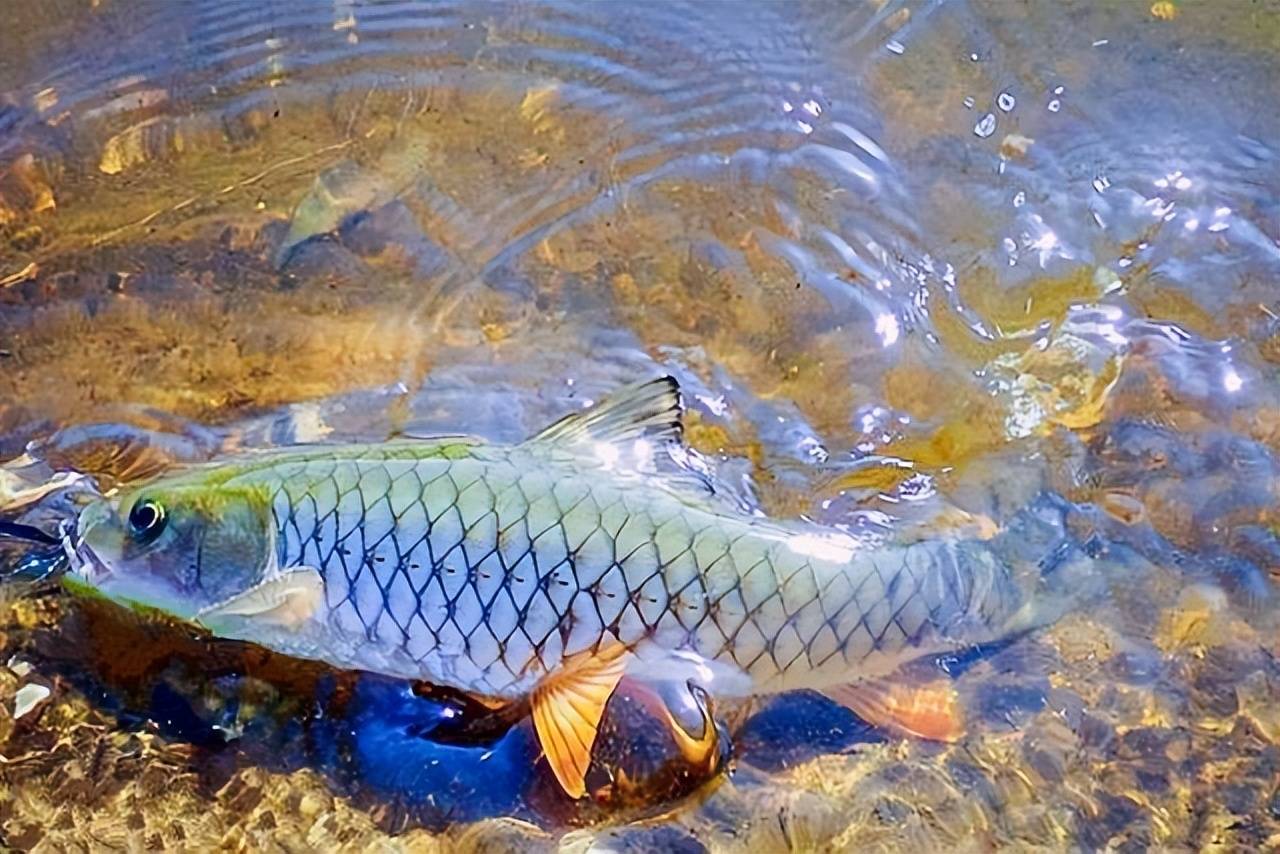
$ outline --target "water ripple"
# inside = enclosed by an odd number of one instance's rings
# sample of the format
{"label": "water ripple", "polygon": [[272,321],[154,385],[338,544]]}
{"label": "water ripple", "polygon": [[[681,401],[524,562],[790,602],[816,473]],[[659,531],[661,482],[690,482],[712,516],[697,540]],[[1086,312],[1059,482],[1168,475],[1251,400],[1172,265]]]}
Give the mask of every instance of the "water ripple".
{"label": "water ripple", "polygon": [[[483,100],[488,92],[531,97],[544,88],[552,124],[586,114],[599,132],[581,140],[577,156],[596,170],[547,169],[510,177],[511,163],[496,164],[500,180],[459,193],[431,180],[427,205],[440,212],[445,194],[475,230],[462,254],[471,260],[453,278],[473,282],[563,229],[612,213],[650,187],[738,185],[737,192],[768,192],[805,219],[815,190],[826,198],[825,229],[792,229],[764,240],[806,280],[838,304],[864,301],[825,259],[855,270],[860,277],[883,283],[898,279],[890,256],[912,256],[916,233],[910,203],[888,156],[874,138],[877,119],[862,94],[850,90],[825,57],[868,57],[884,36],[912,16],[897,4],[855,10],[820,7],[805,16],[774,5],[673,4],[650,9],[580,2],[512,10],[503,4],[303,4],[250,2],[204,7],[190,16],[171,3],[151,3],[130,14],[125,36],[102,53],[56,58],[23,92],[32,109],[26,122],[56,122],[72,134],[62,148],[85,153],[108,174],[118,174],[150,160],[174,158],[225,127],[234,141],[246,132],[245,118],[258,111],[273,115],[344,96],[406,94],[405,115],[422,105],[458,97]],[[384,173],[383,183],[403,190],[441,166],[410,142],[372,167]],[[122,24],[123,12],[112,7],[98,12],[103,26]],[[358,107],[348,119],[348,134],[363,130]],[[147,45],[168,45],[164,58]]]}

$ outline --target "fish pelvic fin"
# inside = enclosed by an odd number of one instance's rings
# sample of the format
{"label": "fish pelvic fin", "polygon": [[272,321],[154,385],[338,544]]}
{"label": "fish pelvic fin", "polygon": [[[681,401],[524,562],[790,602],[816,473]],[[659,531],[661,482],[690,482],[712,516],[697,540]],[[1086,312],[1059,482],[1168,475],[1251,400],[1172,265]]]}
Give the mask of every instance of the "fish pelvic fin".
{"label": "fish pelvic fin", "polygon": [[827,697],[852,711],[862,719],[876,727],[898,735],[942,742],[955,742],[963,735],[965,727],[963,711],[956,691],[950,679],[941,678],[925,682],[897,681],[886,677],[829,687],[820,691]]}
{"label": "fish pelvic fin", "polygon": [[615,645],[570,658],[561,669],[551,674],[533,690],[530,700],[533,723],[540,745],[554,775],[566,794],[575,799],[583,797],[586,793],[585,778],[592,759],[592,752],[604,710],[625,670],[630,657],[625,647]]}
{"label": "fish pelvic fin", "polygon": [[672,376],[665,376],[657,379],[624,386],[613,392],[585,411],[571,414],[556,421],[531,438],[529,442],[557,445],[595,443],[613,444],[630,441],[646,436],[662,441],[680,441],[682,434],[682,413],[678,383]]}

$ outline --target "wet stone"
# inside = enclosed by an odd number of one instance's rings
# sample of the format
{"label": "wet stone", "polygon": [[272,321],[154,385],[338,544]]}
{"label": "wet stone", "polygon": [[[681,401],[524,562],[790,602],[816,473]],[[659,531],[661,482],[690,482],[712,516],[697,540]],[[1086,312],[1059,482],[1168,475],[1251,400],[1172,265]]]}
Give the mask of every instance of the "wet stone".
{"label": "wet stone", "polygon": [[1216,795],[1227,810],[1238,815],[1251,815],[1257,807],[1261,794],[1255,786],[1242,783],[1230,783],[1217,789]]}
{"label": "wet stone", "polygon": [[1000,684],[983,688],[979,695],[977,707],[982,717],[993,722],[1016,726],[1018,722],[1028,719],[1044,708],[1046,704],[1045,687],[1035,684],[1021,685]]}
{"label": "wet stone", "polygon": [[289,288],[300,288],[320,286],[333,288],[352,287],[363,289],[373,276],[369,267],[364,261],[347,249],[329,238],[318,238],[304,243],[295,248],[290,255],[288,266],[282,275],[282,283]]}
{"label": "wet stone", "polygon": [[1085,821],[1082,828],[1082,841],[1091,848],[1103,848],[1111,844],[1116,836],[1124,833],[1137,822],[1141,820],[1142,815],[1140,806],[1130,798],[1102,792],[1099,796],[1100,814],[1095,818]]}
{"label": "wet stone", "polygon": [[1166,745],[1173,735],[1170,731],[1145,727],[1132,730],[1121,736],[1117,751],[1118,755],[1125,758],[1142,759],[1164,756]]}
{"label": "wet stone", "polygon": [[1126,854],[1144,854],[1151,850],[1151,840],[1144,835],[1136,835],[1121,841],[1115,846],[1114,850],[1119,853]]}
{"label": "wet stone", "polygon": [[734,732],[734,743],[744,761],[763,769],[778,770],[793,766],[818,754],[836,752],[860,743],[874,743],[882,740],[882,736],[848,711],[814,692],[800,692],[769,700],[765,706],[750,717],[743,727]]}
{"label": "wet stone", "polygon": [[1170,784],[1168,772],[1162,769],[1154,768],[1149,769],[1135,768],[1135,779],[1142,790],[1151,794],[1164,794],[1169,790]]}
{"label": "wet stone", "polygon": [[1191,697],[1193,703],[1206,714],[1223,717],[1234,715],[1240,710],[1239,699],[1236,688],[1238,681],[1233,674],[1217,672],[1209,668],[1202,668],[1194,678]]}
{"label": "wet stone", "polygon": [[581,840],[567,837],[560,843],[559,854],[646,854],[650,852],[669,852],[673,854],[707,854],[708,848],[687,830],[679,827],[660,826],[645,828],[631,828],[611,830],[600,834],[586,833]]}
{"label": "wet stone", "polygon": [[1155,678],[1159,675],[1161,665],[1154,655],[1144,653],[1121,652],[1109,660],[1107,664],[1107,670],[1125,683],[1143,683]]}
{"label": "wet stone", "polygon": [[889,825],[898,825],[904,823],[912,814],[911,808],[900,800],[893,798],[884,798],[877,803],[874,808],[874,814],[881,823]]}
{"label": "wet stone", "polygon": [[1270,816],[1276,819],[1280,819],[1280,789],[1276,789],[1266,801],[1266,808]]}
{"label": "wet stone", "polygon": [[956,787],[968,797],[976,799],[987,809],[995,809],[999,802],[998,795],[992,783],[979,767],[952,757],[947,763],[947,772]]}
{"label": "wet stone", "polygon": [[1057,783],[1063,780],[1065,772],[1065,764],[1062,757],[1045,750],[1031,750],[1027,757],[1028,764],[1042,780],[1048,783]]}
{"label": "wet stone", "polygon": [[551,854],[559,849],[552,836],[536,826],[525,821],[508,818],[482,820],[451,835],[450,840],[455,850],[472,854],[504,854],[511,851],[526,851],[532,854]]}

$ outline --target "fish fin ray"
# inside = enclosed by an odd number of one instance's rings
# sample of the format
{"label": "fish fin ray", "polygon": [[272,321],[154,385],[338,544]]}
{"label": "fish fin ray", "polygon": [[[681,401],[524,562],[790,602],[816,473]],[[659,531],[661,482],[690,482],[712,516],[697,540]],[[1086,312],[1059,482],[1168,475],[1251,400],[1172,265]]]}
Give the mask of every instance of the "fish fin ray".
{"label": "fish fin ray", "polygon": [[531,710],[535,731],[552,772],[566,793],[576,799],[585,795],[585,777],[591,761],[591,754],[604,710],[626,668],[629,657],[624,647],[614,646],[566,663],[565,667],[551,675],[534,689],[531,696]]}
{"label": "fish fin ray", "polygon": [[900,735],[942,742],[955,742],[964,734],[964,717],[957,693],[951,680],[943,678],[924,682],[905,682],[887,678],[867,680],[824,688],[821,693],[853,712],[872,725]]}
{"label": "fish fin ray", "polygon": [[678,382],[673,377],[665,376],[657,379],[624,386],[602,399],[588,410],[568,415],[552,423],[531,438],[530,442],[558,445],[590,442],[619,443],[647,436],[670,441],[680,441],[682,433],[682,414]]}
{"label": "fish fin ray", "polygon": [[[621,387],[587,410],[565,416],[530,438],[525,445],[585,450],[587,458],[594,456],[607,468],[615,468],[664,490],[687,505],[715,512],[751,512],[751,506],[720,480],[702,458],[683,443],[683,412],[678,382],[671,375]],[[653,441],[646,451],[639,451],[641,438]]]}

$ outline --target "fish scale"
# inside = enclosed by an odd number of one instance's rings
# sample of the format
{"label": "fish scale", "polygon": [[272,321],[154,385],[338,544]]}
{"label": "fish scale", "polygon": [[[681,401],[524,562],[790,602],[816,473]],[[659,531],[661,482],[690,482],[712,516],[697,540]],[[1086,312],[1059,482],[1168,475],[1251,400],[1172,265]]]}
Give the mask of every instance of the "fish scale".
{"label": "fish scale", "polygon": [[843,561],[808,554],[795,543],[823,546],[808,528],[750,519],[727,519],[641,477],[603,472],[584,479],[578,463],[516,448],[465,447],[465,454],[397,458],[322,456],[257,469],[245,477],[272,484],[280,567],[314,566],[324,578],[326,618],[348,642],[347,663],[418,678],[446,680],[465,689],[500,696],[518,696],[568,656],[615,641],[630,647],[684,650],[740,668],[759,686],[775,690],[819,684],[827,673],[884,672],[947,634],[995,624],[1021,601],[1005,570],[980,548],[922,543],[854,551]]}

